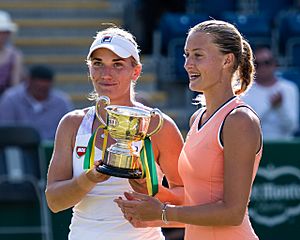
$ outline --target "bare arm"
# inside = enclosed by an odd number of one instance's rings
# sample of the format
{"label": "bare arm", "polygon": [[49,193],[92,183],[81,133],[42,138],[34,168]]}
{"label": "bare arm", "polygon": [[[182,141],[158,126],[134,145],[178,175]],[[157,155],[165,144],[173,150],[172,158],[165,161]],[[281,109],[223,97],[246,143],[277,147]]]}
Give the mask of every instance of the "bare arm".
{"label": "bare arm", "polygon": [[83,173],[77,177],[73,177],[72,164],[72,153],[75,142],[75,138],[82,116],[81,116],[73,112],[64,117],[59,124],[56,135],[54,150],[48,171],[48,175],[46,192],[46,196],[49,208],[54,212],[57,212],[72,207],[77,203],[99,182],[106,180],[108,176],[99,173],[94,169],[88,171]]}
{"label": "bare arm", "polygon": [[170,202],[174,204],[182,204],[184,200],[183,183],[179,175],[178,170],[178,161],[183,145],[183,139],[181,134],[179,130],[173,120],[166,116],[164,123],[164,127],[156,137],[154,140],[154,142],[157,147],[159,152],[157,160],[168,182],[169,188],[167,188],[161,185],[159,187],[159,191],[156,196],[159,199],[163,202]]}
{"label": "bare arm", "polygon": [[[169,189],[159,184],[159,190],[155,197],[159,198],[162,202],[170,202],[174,204],[182,204],[183,200],[183,184],[181,179],[178,173],[178,160],[183,144],[183,139],[181,134],[175,123],[171,118],[164,114],[164,122],[162,127],[160,131],[152,136],[152,141],[153,149],[156,161],[160,167],[163,173],[166,177],[169,185]],[[143,179],[141,180],[131,180],[129,181],[133,189],[138,192],[142,193],[146,193],[146,189],[145,180]],[[150,131],[157,125],[158,119],[155,120],[157,121],[153,121]]]}
{"label": "bare arm", "polygon": [[[169,206],[166,211],[168,220],[182,223],[205,226],[226,225],[239,225],[243,220],[249,197],[251,187],[253,170],[255,157],[257,151],[260,147],[260,129],[258,119],[250,110],[238,109],[229,115],[225,122],[223,130],[224,154],[224,197],[222,201],[206,204],[194,206]],[[138,200],[132,201],[126,201],[120,200],[116,201],[121,208],[125,211],[128,218],[132,217],[138,220],[143,220],[148,221],[161,219],[162,207],[162,203],[158,200],[145,195],[133,193],[131,197]]]}
{"label": "bare arm", "polygon": [[201,225],[239,225],[243,220],[249,197],[251,187],[254,162],[256,153],[260,146],[260,129],[257,117],[248,109],[239,109],[230,114],[225,122],[223,130],[224,154],[224,197],[223,201],[202,205],[190,207],[181,207],[171,208],[168,213],[168,217],[171,220],[190,224]]}

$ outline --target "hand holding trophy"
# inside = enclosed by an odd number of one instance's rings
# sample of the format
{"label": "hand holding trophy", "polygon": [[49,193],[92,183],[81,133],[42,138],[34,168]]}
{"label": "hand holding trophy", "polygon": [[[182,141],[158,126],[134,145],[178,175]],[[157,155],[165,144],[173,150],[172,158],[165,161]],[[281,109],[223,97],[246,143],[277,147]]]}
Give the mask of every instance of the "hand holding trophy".
{"label": "hand holding trophy", "polygon": [[[146,177],[147,187],[149,195],[153,195],[158,191],[158,187],[155,162],[150,137],[159,131],[162,125],[163,121],[162,113],[157,108],[150,111],[141,108],[116,105],[109,105],[111,100],[106,96],[100,96],[96,103],[96,115],[99,120],[104,131],[105,136],[103,142],[103,152],[102,157],[103,164],[97,167],[97,171],[109,175],[117,177],[133,179],[143,178]],[[151,119],[154,115],[159,115],[159,122],[156,128],[151,133],[147,133]],[[104,108],[107,114],[105,120],[103,120],[99,113],[99,107],[100,103],[105,106]],[[106,147],[108,133],[117,142],[106,149]],[[142,142],[142,147],[139,152],[133,143],[140,141]],[[91,138],[90,142],[95,141],[96,133]],[[90,164],[86,164],[87,167]]]}

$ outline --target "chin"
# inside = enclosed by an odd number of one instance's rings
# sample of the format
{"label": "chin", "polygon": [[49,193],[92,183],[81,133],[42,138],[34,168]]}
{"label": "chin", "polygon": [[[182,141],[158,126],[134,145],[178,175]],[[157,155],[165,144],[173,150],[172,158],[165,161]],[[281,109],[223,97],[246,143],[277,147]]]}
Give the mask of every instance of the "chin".
{"label": "chin", "polygon": [[200,91],[198,87],[197,89],[197,86],[194,86],[196,85],[190,82],[189,85],[189,89],[192,91],[199,92]]}
{"label": "chin", "polygon": [[104,89],[102,89],[99,91],[100,95],[104,95],[110,97],[110,98],[113,97],[114,94],[112,90]]}

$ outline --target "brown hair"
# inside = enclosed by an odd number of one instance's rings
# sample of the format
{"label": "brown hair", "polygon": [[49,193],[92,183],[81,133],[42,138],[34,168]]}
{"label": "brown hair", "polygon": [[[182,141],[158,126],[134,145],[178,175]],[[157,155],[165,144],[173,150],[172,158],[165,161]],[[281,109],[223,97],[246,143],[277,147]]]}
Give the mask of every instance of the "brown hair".
{"label": "brown hair", "polygon": [[[233,85],[235,90],[235,94],[240,95],[248,90],[253,82],[255,70],[253,60],[253,53],[251,47],[247,41],[243,37],[236,27],[231,24],[227,22],[216,20],[209,20],[200,23],[193,27],[189,30],[189,34],[196,32],[201,32],[208,33],[212,35],[214,39],[214,43],[218,46],[221,52],[225,54],[232,53],[235,57],[235,61],[233,69],[233,75],[238,76],[232,79],[236,81]],[[235,86],[239,86],[238,88]]]}

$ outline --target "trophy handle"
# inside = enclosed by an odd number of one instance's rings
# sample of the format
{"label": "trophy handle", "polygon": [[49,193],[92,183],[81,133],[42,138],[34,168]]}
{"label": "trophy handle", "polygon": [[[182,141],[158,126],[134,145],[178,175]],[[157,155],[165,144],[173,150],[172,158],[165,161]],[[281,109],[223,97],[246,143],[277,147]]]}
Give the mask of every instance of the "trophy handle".
{"label": "trophy handle", "polygon": [[106,126],[106,124],[102,118],[99,113],[99,104],[100,102],[104,104],[105,106],[105,107],[110,104],[110,101],[109,97],[105,96],[101,96],[97,98],[96,103],[95,109],[96,115],[96,116],[103,125]]}
{"label": "trophy handle", "polygon": [[163,121],[163,117],[162,112],[158,109],[156,108],[150,111],[150,113],[151,117],[155,115],[158,115],[159,117],[159,122],[157,126],[152,132],[147,134],[146,136],[149,137],[156,133],[161,129]]}

